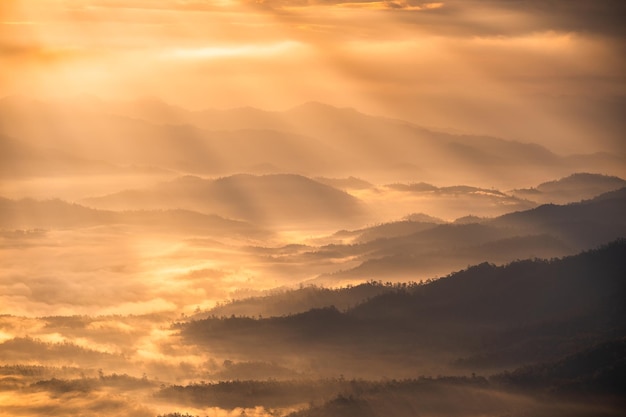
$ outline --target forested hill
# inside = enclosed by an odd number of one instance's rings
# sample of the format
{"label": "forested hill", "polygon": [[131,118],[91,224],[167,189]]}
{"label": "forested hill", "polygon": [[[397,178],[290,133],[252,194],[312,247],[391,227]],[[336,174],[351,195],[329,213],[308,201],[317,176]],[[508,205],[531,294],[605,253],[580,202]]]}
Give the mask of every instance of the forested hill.
{"label": "forested hill", "polygon": [[354,355],[374,355],[382,349],[393,357],[396,364],[406,361],[410,363],[417,355],[427,359],[429,352],[448,352],[457,358],[454,364],[468,369],[505,368],[543,360],[553,360],[598,342],[626,334],[626,315],[623,301],[626,297],[626,240],[622,239],[594,250],[557,260],[524,260],[501,266],[481,264],[424,285],[401,287],[374,297],[344,312],[330,307],[288,316],[259,319],[235,317],[221,319],[212,318],[179,324],[182,336],[190,343],[243,356],[257,356],[275,359],[288,352],[297,351],[303,357],[316,356],[323,351],[359,352]]}

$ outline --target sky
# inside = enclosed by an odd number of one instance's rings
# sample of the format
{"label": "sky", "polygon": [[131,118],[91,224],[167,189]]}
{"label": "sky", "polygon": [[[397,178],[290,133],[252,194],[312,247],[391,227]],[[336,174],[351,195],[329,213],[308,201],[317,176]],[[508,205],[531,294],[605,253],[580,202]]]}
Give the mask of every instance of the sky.
{"label": "sky", "polygon": [[621,0],[448,0],[437,2],[408,1],[266,0],[1,0],[0,9],[0,96],[21,94],[45,97],[90,94],[106,99],[125,100],[149,96],[192,109],[250,106],[279,111],[310,101],[357,108],[367,113],[405,119],[425,126],[496,135],[528,142],[538,142],[564,154],[593,151],[624,151],[622,140],[626,66],[623,18],[626,8]]}

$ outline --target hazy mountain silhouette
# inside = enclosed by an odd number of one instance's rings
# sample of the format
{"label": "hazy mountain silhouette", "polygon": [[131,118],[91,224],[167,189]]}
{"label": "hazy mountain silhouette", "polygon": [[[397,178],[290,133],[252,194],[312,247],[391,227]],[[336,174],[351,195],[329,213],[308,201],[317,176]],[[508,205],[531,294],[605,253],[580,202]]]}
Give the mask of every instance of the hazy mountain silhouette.
{"label": "hazy mountain silhouette", "polygon": [[584,249],[626,236],[626,220],[623,214],[626,209],[626,187],[618,190],[603,194],[593,199],[565,205],[546,204],[530,210],[503,215],[486,223],[492,226],[508,228],[519,233],[548,233],[563,240],[574,247]]}
{"label": "hazy mountain silhouette", "polygon": [[[366,115],[352,109],[342,109],[318,103],[308,103],[284,112],[270,112],[247,108],[219,111],[188,111],[151,100],[116,105],[97,101],[90,105],[79,103],[47,103],[26,98],[8,97],[0,100],[0,125],[3,133],[35,145],[70,152],[77,157],[127,165],[149,165],[191,173],[223,175],[246,171],[256,166],[273,166],[280,170],[319,176],[340,176],[359,175],[397,180],[397,176],[413,178],[417,168],[427,177],[452,181],[449,166],[455,166],[454,172],[464,171],[468,180],[500,184],[508,180],[527,180],[530,168],[535,178],[562,175],[573,168],[595,170],[599,169],[620,175],[623,170],[623,160],[613,155],[613,162],[585,160],[584,156],[574,164],[569,159],[558,156],[537,144],[527,144],[484,136],[456,135],[428,130],[407,122]],[[524,177],[519,173],[521,168],[527,169]],[[401,165],[413,168],[397,170]]]}
{"label": "hazy mountain silhouette", "polygon": [[4,179],[9,179],[31,177],[47,177],[81,175],[139,174],[162,174],[166,171],[154,168],[132,166],[132,167],[116,165],[98,160],[92,160],[76,157],[69,153],[53,149],[46,149],[26,144],[14,139],[0,135],[0,173]]}
{"label": "hazy mountain silhouette", "polygon": [[350,189],[367,189],[373,187],[373,184],[361,179],[350,176],[351,177],[345,178],[334,178],[318,177],[312,178],[321,183],[331,186],[335,188],[347,190]]}
{"label": "hazy mountain silhouette", "polygon": [[368,254],[369,259],[358,266],[345,271],[322,275],[311,282],[332,284],[334,282],[341,282],[362,279],[375,279],[382,278],[397,281],[414,279],[419,280],[434,276],[440,276],[452,271],[462,269],[468,265],[482,260],[498,264],[502,264],[518,259],[542,257],[559,257],[574,252],[571,248],[561,241],[551,236],[545,235],[528,236],[497,239],[480,244],[453,247],[445,249],[417,249],[410,253],[403,251],[388,254],[378,257],[380,253]]}
{"label": "hazy mountain silhouette", "polygon": [[68,105],[56,105],[33,100],[9,97],[0,100],[0,121],[1,131],[29,145],[58,150],[85,159],[95,159],[121,165],[147,165],[187,172],[217,175],[245,171],[263,164],[275,166],[282,171],[303,172],[316,169],[322,172],[332,172],[333,166],[340,166],[342,161],[336,159],[334,148],[321,143],[314,138],[296,134],[260,129],[246,129],[241,122],[238,128],[227,131],[207,130],[188,124],[174,124],[152,123],[87,107]]}
{"label": "hazy mountain silhouette", "polygon": [[257,227],[245,222],[227,219],[214,215],[203,214],[186,210],[158,210],[124,211],[120,212],[105,210],[99,210],[75,204],[65,202],[59,199],[39,201],[31,199],[13,200],[0,197],[0,227],[10,229],[47,229],[104,226],[119,224],[144,227],[148,230],[176,232],[176,233],[228,234],[240,235],[252,237],[266,237],[270,234]]}
{"label": "hazy mountain silhouette", "polygon": [[545,203],[569,203],[592,198],[604,193],[620,189],[626,186],[626,181],[618,177],[598,174],[584,173],[576,173],[566,177],[552,181],[541,183],[536,188],[520,189],[514,190],[510,193],[530,200]]}
{"label": "hazy mountain silhouette", "polygon": [[356,235],[354,241],[356,243],[363,243],[380,239],[398,237],[415,234],[438,226],[441,222],[434,218],[430,219],[425,219],[429,221],[405,220],[387,223],[351,232]]}
{"label": "hazy mountain silhouette", "polygon": [[302,176],[289,174],[280,174],[257,176],[241,174],[212,180],[189,176],[158,185],[152,189],[126,191],[103,197],[86,199],[87,203],[96,207],[145,209],[150,208],[185,208],[265,224],[289,225],[295,223],[311,221],[323,224],[358,224],[364,220],[365,207],[359,200],[344,192]]}
{"label": "hazy mountain silhouette", "polygon": [[[346,166],[352,166],[352,173],[356,167],[368,167],[379,171],[377,175],[384,177],[384,171],[403,165],[410,165],[429,172],[436,172],[439,177],[445,176],[444,167],[452,165],[467,172],[476,172],[475,168],[488,166],[499,171],[499,175],[515,176],[510,167],[531,166],[540,171],[559,172],[567,162],[539,145],[526,144],[489,137],[466,135],[453,135],[429,130],[403,121],[365,115],[351,108],[338,108],[320,103],[310,102],[283,112],[265,112],[248,109],[235,109],[227,111],[204,111],[191,116],[190,123],[210,129],[233,129],[241,126],[242,121],[249,121],[251,127],[288,131],[317,138],[334,147]],[[403,176],[414,175],[414,169],[406,170]],[[394,175],[402,173],[395,169]],[[480,177],[483,181],[489,177]]]}
{"label": "hazy mountain silhouette", "polygon": [[[439,187],[423,182],[417,183],[395,183],[386,185],[385,189],[403,193],[408,197],[416,200],[416,204],[420,203],[429,211],[452,218],[470,214],[480,214],[484,216],[495,216],[514,211],[524,210],[535,207],[537,202],[507,194],[494,188],[490,189],[465,185],[458,185]],[[397,198],[401,200],[405,197],[401,195]]]}
{"label": "hazy mountain silhouette", "polygon": [[519,259],[538,257],[543,258],[558,257],[578,252],[626,236],[626,220],[622,213],[626,212],[626,188],[601,195],[594,199],[566,205],[544,205],[528,210],[511,213],[491,219],[476,219],[440,225],[415,222],[400,222],[381,225],[365,231],[342,232],[340,237],[351,239],[349,244],[337,243],[321,247],[315,251],[320,256],[358,256],[362,261],[361,265],[328,275],[321,276],[312,282],[331,284],[354,279],[378,279],[382,277],[397,279],[418,279],[444,274],[471,264],[486,261],[500,264]]}
{"label": "hazy mountain silhouette", "polygon": [[[419,231],[403,234],[397,231],[393,235],[372,240],[361,241],[357,240],[352,244],[335,244],[321,247],[314,252],[321,258],[327,257],[358,257],[362,262],[358,266],[319,276],[311,281],[320,284],[335,285],[340,283],[366,279],[417,280],[443,275],[471,264],[486,261],[500,264],[519,259],[538,257],[557,257],[575,253],[575,249],[563,240],[538,231],[530,233],[479,223],[437,225],[433,224],[417,223],[403,230],[415,229]],[[395,227],[402,227],[403,223],[395,223]]]}

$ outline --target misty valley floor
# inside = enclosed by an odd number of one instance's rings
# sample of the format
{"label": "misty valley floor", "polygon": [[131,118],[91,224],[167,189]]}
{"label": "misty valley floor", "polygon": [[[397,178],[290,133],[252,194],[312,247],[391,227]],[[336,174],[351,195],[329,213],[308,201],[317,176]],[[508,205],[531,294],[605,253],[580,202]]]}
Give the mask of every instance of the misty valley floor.
{"label": "misty valley floor", "polygon": [[563,259],[517,261],[502,267],[484,263],[430,282],[385,284],[376,281],[335,289],[311,286],[231,301],[190,317],[169,314],[25,317],[6,315],[0,317],[4,340],[0,345],[2,415],[102,415],[175,416],[186,415],[321,416],[450,416],[518,415],[549,416],[624,415],[623,395],[626,349],[624,311],[626,240],[619,241]]}

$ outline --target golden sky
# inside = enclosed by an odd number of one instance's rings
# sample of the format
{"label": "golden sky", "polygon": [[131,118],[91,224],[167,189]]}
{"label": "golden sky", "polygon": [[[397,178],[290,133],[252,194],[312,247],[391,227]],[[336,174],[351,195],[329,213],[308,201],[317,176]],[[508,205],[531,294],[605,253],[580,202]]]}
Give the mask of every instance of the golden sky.
{"label": "golden sky", "polygon": [[617,0],[584,1],[449,0],[440,2],[399,1],[283,0],[1,0],[0,11],[0,95],[21,94],[40,96],[64,96],[86,93],[109,99],[130,99],[149,95],[190,108],[250,106],[280,110],[311,100],[356,108],[366,112],[407,119],[424,125],[500,135],[512,139],[540,142],[568,153],[584,150],[624,150],[620,142],[625,88],[624,31],[621,20],[625,7]]}

